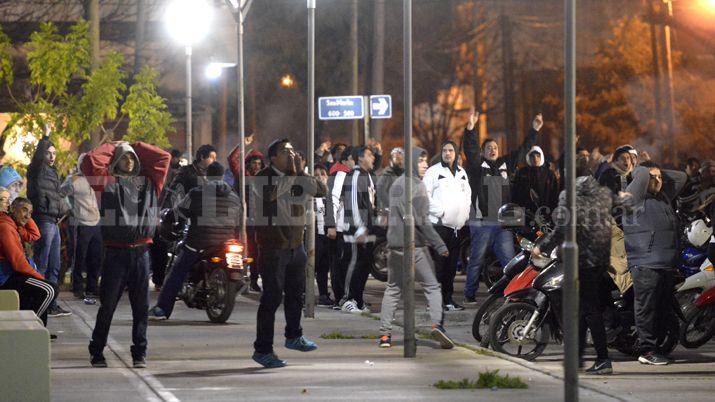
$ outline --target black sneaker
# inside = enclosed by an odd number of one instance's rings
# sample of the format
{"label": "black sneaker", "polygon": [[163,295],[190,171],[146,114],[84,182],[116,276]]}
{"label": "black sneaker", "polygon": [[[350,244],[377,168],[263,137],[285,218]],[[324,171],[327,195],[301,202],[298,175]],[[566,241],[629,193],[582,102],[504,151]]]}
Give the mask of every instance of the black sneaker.
{"label": "black sneaker", "polygon": [[336,303],[327,295],[321,295],[319,297],[317,305],[320,307],[331,307]]}
{"label": "black sneaker", "polygon": [[389,335],[384,335],[379,338],[379,342],[378,343],[380,348],[390,348],[391,346],[391,336]]}
{"label": "black sneaker", "polygon": [[59,317],[70,316],[72,313],[66,310],[65,310],[59,306],[54,306],[56,307],[50,307],[47,311],[48,317]]}
{"label": "black sneaker", "polygon": [[454,346],[454,342],[447,336],[446,332],[442,326],[436,324],[432,326],[431,334],[432,338],[438,341],[443,349],[452,349]]}
{"label": "black sneaker", "polygon": [[141,357],[139,358],[133,358],[133,368],[146,368],[147,366],[145,359],[146,358]]}
{"label": "black sneaker", "polygon": [[608,374],[613,374],[611,359],[606,359],[604,360],[597,360],[592,367],[585,370],[585,374],[601,375]]}
{"label": "black sneaker", "polygon": [[98,355],[93,355],[91,358],[91,363],[92,367],[99,368],[105,368],[107,367],[107,363],[102,353]]}
{"label": "black sneaker", "polygon": [[638,357],[638,361],[642,364],[657,365],[666,365],[670,363],[670,360],[663,356],[659,354],[652,352],[648,352]]}
{"label": "black sneaker", "polygon": [[474,297],[465,297],[463,303],[466,305],[474,305],[478,303]]}
{"label": "black sneaker", "polygon": [[258,293],[261,293],[262,291],[261,287],[255,282],[252,282],[249,287],[250,291]]}
{"label": "black sneaker", "polygon": [[454,302],[450,302],[452,303],[445,304],[444,307],[444,311],[461,311],[465,309],[464,307]]}

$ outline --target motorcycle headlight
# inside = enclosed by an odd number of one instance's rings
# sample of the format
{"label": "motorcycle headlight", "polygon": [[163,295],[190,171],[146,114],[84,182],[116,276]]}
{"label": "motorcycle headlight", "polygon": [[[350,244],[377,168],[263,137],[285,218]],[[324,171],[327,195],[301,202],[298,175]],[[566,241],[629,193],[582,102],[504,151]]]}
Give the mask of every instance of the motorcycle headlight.
{"label": "motorcycle headlight", "polygon": [[561,287],[563,281],[564,275],[562,274],[549,279],[547,282],[544,283],[543,288],[546,290],[556,289],[560,287]]}
{"label": "motorcycle headlight", "polygon": [[545,268],[552,260],[552,259],[542,254],[540,255],[532,255],[531,261],[534,266],[538,268]]}
{"label": "motorcycle headlight", "polygon": [[528,239],[524,238],[523,237],[519,243],[519,244],[522,249],[529,252],[533,249],[534,245],[534,243]]}

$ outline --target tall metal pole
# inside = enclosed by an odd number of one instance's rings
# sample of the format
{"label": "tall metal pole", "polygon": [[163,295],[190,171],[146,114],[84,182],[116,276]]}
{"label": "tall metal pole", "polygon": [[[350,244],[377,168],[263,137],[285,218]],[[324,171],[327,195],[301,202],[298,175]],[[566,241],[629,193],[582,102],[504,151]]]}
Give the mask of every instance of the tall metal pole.
{"label": "tall metal pole", "polygon": [[[245,98],[244,75],[243,41],[244,31],[244,12],[239,5],[238,11],[234,14],[237,24],[237,61],[238,111],[237,109],[239,140],[240,158],[242,159],[246,157],[245,142]],[[241,224],[241,241],[248,245],[247,232],[247,210],[245,165],[240,167],[239,184],[239,193],[242,205]],[[250,250],[255,254],[256,250]]]}
{"label": "tall metal pole", "polygon": [[188,161],[191,163],[193,159],[192,140],[192,92],[191,67],[192,46],[186,46],[185,50],[186,56],[186,151],[188,155]]}
{"label": "tall metal pole", "polygon": [[569,216],[566,231],[566,236],[562,247],[564,258],[564,295],[563,312],[565,356],[564,361],[564,401],[578,402],[578,374],[579,362],[578,339],[578,316],[579,304],[578,281],[578,246],[576,240],[576,172],[575,165],[576,143],[575,139],[576,133],[576,35],[576,0],[565,0],[565,79],[564,86],[565,108],[565,127],[566,191]]}
{"label": "tall metal pole", "polygon": [[662,133],[661,87],[660,70],[658,51],[658,41],[656,27],[656,12],[652,0],[647,0],[649,13],[650,23],[651,46],[653,75],[654,83],[653,85],[654,99],[655,134],[657,141],[664,144],[666,141]]}
{"label": "tall metal pole", "polygon": [[[352,60],[351,67],[351,95],[355,96],[359,95],[359,59],[358,36],[359,11],[358,0],[352,0],[351,11],[351,27],[350,31],[351,55]],[[352,126],[352,144],[359,144],[360,133],[359,132],[359,120],[354,120],[351,122]]]}
{"label": "tall metal pole", "polygon": [[662,49],[663,55],[663,59],[666,64],[665,84],[666,112],[667,137],[671,145],[671,163],[675,166],[677,163],[677,149],[676,145],[677,141],[676,134],[674,128],[674,94],[673,71],[672,53],[671,32],[671,22],[673,15],[672,0],[662,0],[663,16],[664,23],[663,28],[663,44]]}
{"label": "tall metal pole", "polygon": [[[308,83],[307,116],[308,126],[307,153],[307,163],[310,175],[313,176],[314,172],[314,162],[315,112],[315,16],[316,0],[307,0],[308,16]],[[308,259],[306,270],[306,295],[305,316],[309,318],[314,318],[315,302],[315,224],[313,209],[314,202],[313,197],[309,197],[309,207],[306,216],[307,221],[306,244]]]}
{"label": "tall metal pole", "polygon": [[414,255],[415,251],[414,234],[415,219],[413,215],[412,200],[413,189],[412,182],[413,173],[412,138],[412,6],[412,0],[403,0],[403,47],[404,69],[404,125],[405,163],[405,192],[406,208],[404,220],[405,227],[404,232],[403,290],[404,304],[404,358],[411,358],[416,357],[415,320],[414,281],[415,277],[414,266]]}

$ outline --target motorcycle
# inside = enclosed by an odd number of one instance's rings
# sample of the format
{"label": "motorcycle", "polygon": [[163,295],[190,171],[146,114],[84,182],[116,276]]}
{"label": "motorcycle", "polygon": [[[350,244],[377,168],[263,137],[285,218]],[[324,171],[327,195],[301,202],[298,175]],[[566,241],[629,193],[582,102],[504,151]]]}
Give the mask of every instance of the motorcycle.
{"label": "motorcycle", "polygon": [[[475,315],[472,326],[472,335],[484,348],[489,345],[488,329],[490,317],[505,301],[504,295],[523,286],[530,286],[531,281],[525,281],[521,278],[515,280],[514,278],[526,270],[530,261],[531,251],[551,228],[549,224],[543,220],[538,219],[536,215],[527,212],[526,216],[531,224],[528,228],[517,230],[518,245],[521,250],[504,268],[503,274],[488,290],[489,296],[481,305]],[[499,222],[506,223],[513,221],[523,222],[518,214],[519,207],[512,204],[507,204],[499,210]],[[533,275],[535,271],[533,267],[527,275]]]}
{"label": "motorcycle", "polygon": [[[247,286],[247,264],[252,263],[252,259],[245,256],[245,246],[235,239],[227,239],[222,244],[199,251],[201,255],[200,260],[192,266],[177,297],[184,302],[187,307],[205,310],[210,321],[214,323],[225,323],[234,310],[236,295]],[[186,223],[175,217],[171,210],[164,210],[161,216],[161,237],[173,242],[168,254],[167,272],[166,277],[168,278],[179,250],[183,247],[188,247],[182,240],[187,229]]]}
{"label": "motorcycle", "polygon": [[[712,338],[715,334],[715,288],[710,288],[697,297],[694,302],[692,308],[689,309],[685,317],[685,323],[682,328],[680,336],[680,343],[687,348],[696,348],[702,346]],[[712,271],[712,264],[710,268]]]}
{"label": "motorcycle", "polygon": [[[507,302],[492,315],[489,330],[491,347],[496,351],[529,360],[533,360],[542,354],[550,339],[558,343],[563,341],[561,312],[562,299],[563,265],[554,252],[549,256],[532,256],[532,263],[544,267],[533,280],[530,287],[525,285],[526,280],[522,281],[522,286],[510,293],[505,289]],[[615,319],[607,329],[609,347],[614,348],[625,354],[636,355],[638,351],[638,340],[634,317],[632,300],[627,293],[625,297],[618,297],[607,309]],[[667,355],[676,347],[679,335],[679,320],[673,317],[667,325],[665,334],[658,344],[658,350]],[[676,318],[684,319],[677,306],[677,301],[673,295],[672,305]],[[522,275],[530,271],[527,269]]]}
{"label": "motorcycle", "polygon": [[524,271],[528,267],[530,254],[535,244],[524,237],[520,242],[521,251],[511,260],[504,269],[504,273],[502,277],[488,289],[489,296],[481,305],[477,311],[473,320],[472,329],[472,336],[479,342],[481,346],[486,347],[489,345],[489,337],[484,335],[488,333],[490,317],[505,301],[504,294],[505,290],[513,279]]}

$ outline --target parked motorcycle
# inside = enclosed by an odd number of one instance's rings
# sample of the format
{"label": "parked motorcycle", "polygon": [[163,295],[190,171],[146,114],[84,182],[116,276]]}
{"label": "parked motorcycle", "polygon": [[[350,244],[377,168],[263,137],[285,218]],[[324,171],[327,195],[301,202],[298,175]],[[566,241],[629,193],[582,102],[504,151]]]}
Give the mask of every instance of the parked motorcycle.
{"label": "parked motorcycle", "polygon": [[[685,323],[682,327],[680,338],[680,343],[687,348],[696,348],[701,346],[708,342],[715,334],[715,288],[710,288],[702,293],[693,303],[693,307],[688,310],[685,317]],[[710,268],[712,271],[712,264]]]}
{"label": "parked motorcycle", "polygon": [[[245,256],[245,246],[235,239],[227,239],[221,244],[199,251],[202,257],[190,270],[178,296],[188,307],[205,310],[210,321],[216,323],[225,323],[231,315],[235,305],[235,298],[240,289],[245,288],[248,270],[246,266],[254,260]],[[183,247],[187,247],[182,240],[186,230],[186,224],[168,210],[162,211],[160,228],[162,237],[172,242],[168,255],[167,272],[166,277],[168,278],[179,250]]]}
{"label": "parked motorcycle", "polygon": [[[532,262],[545,267],[533,280],[531,287],[524,285],[519,289],[509,293],[509,289],[505,290],[507,302],[492,315],[489,328],[490,344],[494,350],[531,361],[540,356],[550,340],[559,343],[563,341],[562,326],[562,297],[563,265],[553,254],[549,256],[532,256]],[[615,319],[607,330],[610,335],[609,346],[629,355],[636,355],[638,350],[632,299],[626,298],[617,298],[612,306],[607,306]],[[670,354],[677,344],[679,332],[679,320],[673,317],[667,325],[664,337],[659,341],[658,350],[665,355]],[[672,302],[675,316],[682,319],[674,296]],[[522,275],[529,272],[528,268]]]}

